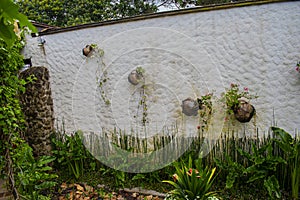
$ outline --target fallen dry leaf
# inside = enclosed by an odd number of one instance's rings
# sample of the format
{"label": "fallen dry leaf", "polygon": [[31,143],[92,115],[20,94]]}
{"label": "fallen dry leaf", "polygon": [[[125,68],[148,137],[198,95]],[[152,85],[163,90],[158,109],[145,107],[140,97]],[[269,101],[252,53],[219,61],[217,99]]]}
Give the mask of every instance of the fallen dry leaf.
{"label": "fallen dry leaf", "polygon": [[79,191],[84,191],[84,189],[81,185],[77,184],[75,184],[73,185],[77,187],[75,188]]}
{"label": "fallen dry leaf", "polygon": [[90,193],[94,192],[94,188],[91,186],[85,184],[84,186],[85,188],[85,192],[86,190],[89,194]]}
{"label": "fallen dry leaf", "polygon": [[63,196],[59,196],[59,198],[57,199],[61,200],[65,200],[65,197]]}
{"label": "fallen dry leaf", "polygon": [[69,199],[73,199],[74,195],[74,192],[72,190],[69,194]]}
{"label": "fallen dry leaf", "polygon": [[83,194],[83,192],[81,191],[76,191],[76,194],[79,195]]}
{"label": "fallen dry leaf", "polygon": [[66,189],[68,187],[66,183],[62,183],[61,186],[62,189]]}
{"label": "fallen dry leaf", "polygon": [[146,197],[147,200],[152,200],[153,196],[151,195],[147,196]]}
{"label": "fallen dry leaf", "polygon": [[137,197],[137,193],[132,193],[132,197],[136,198]]}

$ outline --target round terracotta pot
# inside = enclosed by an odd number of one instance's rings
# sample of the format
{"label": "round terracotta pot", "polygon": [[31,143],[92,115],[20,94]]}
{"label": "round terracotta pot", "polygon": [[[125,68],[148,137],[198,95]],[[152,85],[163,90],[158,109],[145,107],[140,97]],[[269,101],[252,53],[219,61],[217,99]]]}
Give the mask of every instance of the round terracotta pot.
{"label": "round terracotta pot", "polygon": [[92,51],[93,49],[94,48],[90,45],[86,45],[85,49],[84,47],[82,51],[84,56],[88,57]]}
{"label": "round terracotta pot", "polygon": [[197,116],[199,108],[199,104],[198,101],[196,101],[190,98],[188,98],[182,101],[182,111],[185,115],[190,116]]}
{"label": "round terracotta pot", "polygon": [[135,71],[134,69],[128,76],[128,80],[131,84],[136,85],[143,79],[143,75],[141,73],[137,73],[136,69]]}
{"label": "round terracotta pot", "polygon": [[237,107],[234,111],[234,115],[237,120],[242,123],[245,123],[250,121],[254,115],[255,114],[255,110],[254,106],[249,103],[241,103],[239,107]]}

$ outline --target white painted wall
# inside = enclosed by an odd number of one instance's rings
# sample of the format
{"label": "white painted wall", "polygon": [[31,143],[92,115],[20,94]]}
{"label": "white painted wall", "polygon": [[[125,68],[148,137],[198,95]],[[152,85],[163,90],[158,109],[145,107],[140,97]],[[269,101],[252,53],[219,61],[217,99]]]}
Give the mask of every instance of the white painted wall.
{"label": "white painted wall", "polygon": [[[251,134],[257,127],[260,133],[267,131],[273,121],[274,112],[277,125],[293,133],[296,129],[300,130],[300,74],[295,71],[295,65],[300,59],[300,1],[295,1],[233,8],[142,20],[83,29],[42,36],[46,41],[44,47],[45,55],[41,46],[38,46],[38,38],[28,38],[24,53],[26,57],[32,56],[33,65],[49,67],[56,122],[60,126],[63,118],[65,125],[65,129],[69,132],[80,129],[86,132],[101,132],[101,127],[112,130],[114,126],[130,131],[130,127],[135,127],[141,119],[141,109],[138,105],[140,96],[138,86],[133,86],[128,83],[127,77],[131,70],[138,66],[142,66],[146,71],[145,75],[148,110],[148,133],[153,134],[160,131],[163,126],[171,126],[176,122],[181,126],[186,134],[193,132],[199,123],[199,117],[186,117],[181,114],[181,101],[188,97],[196,97],[214,91],[217,97],[231,83],[238,83],[259,96],[253,103],[257,112],[256,118],[246,125],[236,122],[224,124],[242,133]],[[82,55],[82,48],[91,43],[97,44],[105,53],[102,64],[101,58],[97,55],[91,58],[87,58]],[[103,88],[112,105],[107,106],[102,101],[97,83],[97,79],[102,73],[106,68],[108,80]],[[211,125],[211,133],[222,129],[224,119],[215,113],[215,120]]]}

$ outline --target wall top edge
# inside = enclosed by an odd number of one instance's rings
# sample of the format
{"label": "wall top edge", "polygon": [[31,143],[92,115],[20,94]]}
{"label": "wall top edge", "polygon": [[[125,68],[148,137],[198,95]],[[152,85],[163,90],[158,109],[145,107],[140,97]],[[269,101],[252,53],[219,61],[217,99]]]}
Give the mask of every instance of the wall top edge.
{"label": "wall top edge", "polygon": [[240,7],[251,6],[255,6],[265,4],[275,3],[288,2],[299,1],[297,0],[258,0],[260,1],[254,0],[248,0],[250,1],[237,2],[221,4],[217,4],[205,6],[201,6],[189,8],[178,10],[167,11],[155,13],[147,14],[119,19],[107,20],[108,21],[97,22],[79,25],[67,27],[52,27],[45,29],[38,33],[34,33],[33,32],[32,37],[54,34],[65,32],[78,30],[82,29],[91,28],[110,25],[115,24],[145,20],[149,19],[179,15],[194,13],[199,12],[203,12],[217,10],[228,9]]}

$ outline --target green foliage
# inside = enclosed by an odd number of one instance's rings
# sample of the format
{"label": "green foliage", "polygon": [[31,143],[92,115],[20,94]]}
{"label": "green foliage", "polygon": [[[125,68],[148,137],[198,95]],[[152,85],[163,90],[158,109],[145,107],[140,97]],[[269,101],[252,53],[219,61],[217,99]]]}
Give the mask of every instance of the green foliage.
{"label": "green foliage", "polygon": [[185,200],[197,199],[204,200],[213,198],[217,199],[215,192],[209,192],[215,178],[213,178],[216,168],[209,170],[207,167],[203,169],[201,164],[201,160],[195,160],[195,167],[197,168],[193,168],[192,162],[191,157],[187,165],[183,162],[179,165],[175,166],[177,172],[173,176],[174,181],[162,181],[168,183],[175,188],[170,192],[170,196],[166,199],[187,199]]}
{"label": "green foliage", "polygon": [[185,8],[190,7],[204,5],[232,2],[228,0],[196,0],[198,1],[190,0],[160,0],[156,1],[148,0],[144,1],[140,0],[114,0],[110,1],[106,0],[89,1],[71,0],[56,0],[48,1],[44,0],[40,1],[22,0],[15,0],[20,7],[21,12],[28,16],[31,20],[57,26],[70,26],[82,24],[122,18],[132,16],[157,12],[162,7],[173,9]]}
{"label": "green foliage", "polygon": [[259,148],[254,144],[252,146],[252,153],[249,153],[240,149],[237,150],[243,157],[247,158],[248,162],[248,166],[246,167],[237,162],[232,161],[232,159],[226,154],[226,162],[223,162],[215,158],[216,163],[219,167],[227,172],[226,181],[226,188],[232,188],[237,179],[240,180],[244,177],[247,181],[247,183],[257,182],[258,183],[263,181],[264,185],[266,188],[271,198],[275,197],[280,198],[281,196],[279,184],[275,174],[278,165],[287,162],[283,158],[274,155],[273,152],[272,141],[269,141],[268,143]]}
{"label": "green foliage", "polygon": [[124,188],[125,181],[127,180],[128,176],[128,174],[122,171],[110,168],[106,170],[105,171],[103,174],[105,176],[109,175],[110,176],[111,176],[114,181],[114,187],[117,188]]}
{"label": "green foliage", "polygon": [[267,190],[270,197],[274,196],[275,195],[277,199],[281,198],[280,188],[278,180],[275,176],[276,175],[271,175],[273,176],[269,176],[265,181],[264,179],[264,186]]}
{"label": "green foliage", "polygon": [[14,24],[16,20],[17,20],[21,28],[27,27],[31,30],[34,31],[36,30],[34,26],[29,22],[26,16],[18,12],[18,6],[15,4],[10,0],[1,0],[0,9],[0,25],[1,29],[0,30],[0,38],[2,38],[8,46],[9,47],[11,47],[17,39],[18,38],[15,32],[14,31],[15,27]]}
{"label": "green foliage", "polygon": [[215,158],[216,165],[227,173],[226,180],[226,188],[230,189],[231,188],[235,185],[237,186],[238,185],[236,182],[236,181],[241,179],[241,178],[246,175],[244,174],[245,168],[244,166],[237,162],[234,162],[230,156],[226,155],[225,156],[225,162],[217,158]]}
{"label": "green foliage", "polygon": [[15,173],[17,174],[17,178],[16,182],[18,189],[20,193],[24,199],[37,200],[43,197],[40,193],[43,190],[51,188],[56,185],[56,182],[52,180],[58,177],[56,174],[51,173],[52,169],[48,164],[54,161],[56,157],[48,156],[42,156],[38,158],[33,158],[32,148],[28,144],[21,140],[13,142],[17,147],[12,150],[12,159],[14,163],[15,167]]}
{"label": "green foliage", "polygon": [[240,140],[238,143],[236,138],[232,138],[235,147],[233,149],[236,153],[229,152],[225,149],[229,148],[228,143],[223,152],[227,152],[222,157],[218,156],[214,158],[216,165],[222,170],[222,174],[226,176],[226,188],[230,189],[233,188],[236,190],[242,186],[252,187],[250,186],[253,185],[263,184],[265,188],[268,192],[269,198],[280,198],[281,196],[280,190],[284,186],[279,184],[278,178],[277,171],[281,165],[286,165],[286,159],[282,158],[281,154],[275,153],[279,150],[274,143],[274,139],[270,137],[265,138],[257,139],[250,139]]}
{"label": "green foliage", "polygon": [[274,139],[276,143],[283,151],[284,152],[287,163],[284,168],[288,170],[288,173],[291,181],[292,193],[292,197],[296,199],[298,198],[299,191],[300,187],[300,140],[296,138],[292,138],[292,136],[284,130],[277,127],[271,127],[271,128],[273,132],[278,138]]}
{"label": "green foliage", "polygon": [[[8,40],[5,43],[1,35],[0,40],[0,142],[0,157],[1,155],[0,164],[1,176],[9,179],[10,183],[13,183],[15,179],[15,173],[16,169],[14,168],[18,162],[18,160],[14,160],[14,164],[11,157],[16,153],[25,154],[22,151],[18,152],[12,152],[12,147],[16,147],[15,146],[20,143],[15,143],[15,141],[20,141],[20,133],[23,127],[24,120],[18,98],[18,95],[25,90],[24,85],[27,81],[18,79],[18,73],[19,69],[23,66],[23,58],[19,53],[22,46],[18,40],[13,46],[8,46],[8,44],[12,43],[14,39]],[[12,184],[10,186],[16,196],[18,195],[17,187]],[[1,25],[1,31],[3,26],[3,28],[8,28]]]}
{"label": "green foliage", "polygon": [[43,157],[38,160],[33,159],[32,149],[21,138],[21,133],[23,128],[24,122],[22,111],[18,97],[21,93],[25,91],[24,85],[26,84],[26,80],[19,79],[18,74],[19,70],[23,67],[23,58],[20,54],[20,51],[23,46],[21,41],[22,37],[22,29],[20,32],[18,25],[22,28],[26,27],[34,31],[35,31],[35,27],[28,21],[26,16],[18,12],[18,7],[11,0],[2,0],[0,6],[0,24],[1,28],[0,33],[0,135],[1,139],[0,146],[0,163],[1,177],[4,177],[8,179],[10,184],[9,186],[14,195],[14,199],[19,199],[19,193],[25,197],[30,195],[29,199],[38,199],[40,190],[48,188],[55,184],[49,180],[55,177],[55,175],[51,175],[46,172],[52,169],[44,165],[53,160]]}
{"label": "green foliage", "polygon": [[[69,174],[77,179],[79,179],[84,173],[85,168],[94,169],[95,169],[95,161],[91,154],[86,150],[82,142],[82,133],[78,131],[71,135],[70,136],[66,134],[61,135],[60,133],[56,134],[56,137],[52,138],[53,148],[53,155],[55,155],[57,159],[56,167],[59,169],[63,168],[68,170]],[[89,166],[85,166],[84,162],[85,163],[89,163],[90,165]]]}
{"label": "green foliage", "polygon": [[25,81],[23,80],[19,80],[17,74],[18,70],[22,67],[23,60],[21,55],[19,55],[20,46],[17,45],[10,49],[8,49],[4,41],[0,39],[0,78],[1,76],[0,83],[1,81],[0,88],[0,100],[1,104],[0,109],[0,128],[1,134],[9,134],[15,131],[19,128],[20,123],[24,122],[22,115],[21,108],[18,101],[17,96],[20,91],[24,91],[24,87]]}
{"label": "green foliage", "polygon": [[55,182],[49,181],[57,176],[46,173],[52,169],[45,164],[52,162],[54,158],[45,157],[35,160],[32,153],[32,150],[25,141],[21,139],[20,134],[22,130],[24,121],[21,108],[19,103],[18,96],[20,93],[25,91],[24,85],[27,81],[18,79],[18,71],[23,65],[23,58],[19,53],[22,46],[20,42],[16,43],[10,48],[0,39],[0,100],[1,104],[0,111],[1,155],[1,174],[9,176],[11,182],[15,181],[16,184],[13,189],[17,189],[20,194],[24,196],[30,196],[30,199],[38,199],[39,193],[42,190],[54,186]]}
{"label": "green foliage", "polygon": [[157,10],[157,7],[150,1],[142,1],[138,0],[134,1],[124,0],[116,0],[112,1],[104,0],[91,1],[69,0],[56,0],[48,1],[44,0],[40,1],[22,0],[18,0],[17,2],[21,8],[21,12],[27,15],[31,19],[35,21],[42,22],[52,25],[61,26],[68,26],[101,21],[120,18],[137,15],[143,13],[153,12]]}
{"label": "green foliage", "polygon": [[281,194],[279,190],[279,186],[277,178],[275,176],[275,172],[277,168],[278,165],[282,163],[286,163],[286,161],[282,158],[273,154],[273,148],[272,146],[273,142],[271,141],[265,145],[261,146],[263,147],[258,148],[253,143],[252,150],[252,154],[240,150],[240,152],[243,156],[247,157],[250,162],[249,166],[245,169],[244,173],[248,174],[249,176],[248,183],[256,181],[260,181],[265,180],[264,182],[264,186],[265,186],[269,193],[270,197],[274,197],[274,193],[276,198],[280,198]]}
{"label": "green foliage", "polygon": [[142,67],[140,66],[136,68],[136,72],[142,76],[143,76],[144,72],[145,74],[145,69]]}
{"label": "green foliage", "polygon": [[[215,147],[208,156],[202,158],[202,162],[190,162],[199,158],[199,146],[202,142],[191,145],[191,149],[182,155],[180,163],[177,161],[162,169],[150,173],[136,174],[128,173],[109,168],[105,166],[97,167],[98,171],[91,172],[80,178],[80,182],[86,182],[95,185],[101,183],[115,189],[121,187],[131,188],[136,187],[142,187],[146,189],[150,189],[166,193],[175,187],[171,184],[164,184],[161,180],[167,180],[171,177],[176,169],[175,166],[181,170],[183,169],[190,174],[193,173],[198,176],[199,171],[205,166],[212,170],[216,165],[221,169],[218,173],[218,178],[211,178],[215,179],[213,185],[214,190],[218,190],[218,196],[222,199],[267,199],[276,198],[282,194],[282,199],[290,199],[287,195],[291,192],[290,188],[284,187],[281,182],[281,177],[277,175],[280,170],[279,165],[283,165],[286,168],[290,168],[283,162],[278,162],[271,157],[283,157],[283,152],[279,151],[279,145],[273,142],[273,137],[270,135],[262,138],[252,137],[236,138],[227,133],[220,138]],[[124,140],[130,141],[131,139],[123,137],[118,146],[125,150],[132,151],[133,146]],[[120,165],[115,166],[116,169],[121,165],[130,165],[125,160],[121,160],[122,154],[117,153],[113,159],[120,159]],[[171,192],[168,199],[181,199],[178,197],[171,196]],[[267,157],[267,153],[271,155],[270,158],[266,158],[261,163],[262,157]],[[65,168],[61,167],[59,169],[64,173],[66,172]],[[186,168],[182,168],[182,163],[187,163]],[[225,189],[222,189],[225,183],[229,186]],[[89,165],[89,161],[85,160],[84,164]],[[291,182],[290,175],[286,179]],[[272,148],[267,147],[270,142]],[[263,174],[262,178],[255,178]],[[275,193],[282,189],[282,193]],[[172,182],[179,184],[177,180]],[[213,158],[217,158],[216,163]],[[265,169],[266,173],[261,173]],[[261,184],[261,188],[256,186]],[[253,172],[250,170],[252,165]],[[177,177],[180,174],[176,172]],[[243,152],[247,152],[245,156]],[[256,164],[251,160],[255,160]],[[188,171],[191,167],[192,171]],[[257,153],[257,156],[252,155]],[[186,177],[189,174],[185,173]],[[207,199],[214,199],[212,197]],[[274,171],[274,165],[276,170]]]}
{"label": "green foliage", "polygon": [[253,143],[252,150],[252,154],[245,152],[240,150],[240,152],[243,156],[247,157],[250,162],[250,166],[246,168],[245,172],[251,175],[251,176],[248,181],[248,182],[252,182],[257,180],[266,178],[269,174],[276,171],[276,168],[278,164],[282,163],[286,163],[286,161],[282,158],[278,156],[273,156],[273,151],[272,142],[271,142],[267,144],[262,146],[263,147],[258,148]]}

